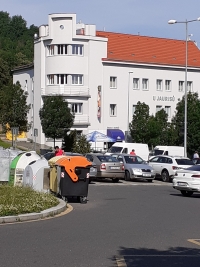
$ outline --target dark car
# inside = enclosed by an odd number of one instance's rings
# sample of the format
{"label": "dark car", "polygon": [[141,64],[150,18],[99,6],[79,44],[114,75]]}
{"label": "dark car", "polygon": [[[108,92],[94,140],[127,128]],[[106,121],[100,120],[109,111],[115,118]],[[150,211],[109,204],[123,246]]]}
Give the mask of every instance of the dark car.
{"label": "dark car", "polygon": [[[49,160],[54,157],[55,157],[55,152],[48,152],[43,155],[41,156],[43,157],[47,160]],[[70,152],[64,152],[64,155],[69,156],[84,156],[82,154]]]}

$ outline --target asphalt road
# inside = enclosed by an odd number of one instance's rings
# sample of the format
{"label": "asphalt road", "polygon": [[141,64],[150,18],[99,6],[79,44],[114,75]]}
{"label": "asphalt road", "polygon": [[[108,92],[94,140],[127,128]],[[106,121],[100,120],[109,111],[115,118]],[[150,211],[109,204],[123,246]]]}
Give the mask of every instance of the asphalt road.
{"label": "asphalt road", "polygon": [[73,211],[64,216],[43,221],[13,224],[0,226],[0,253],[0,267],[52,267],[57,266],[62,267],[99,267],[103,266],[110,267],[191,267],[200,265],[200,223],[200,214],[199,210],[200,200],[200,194],[190,198],[183,197],[168,184],[156,181],[152,184],[146,182],[140,183],[127,182],[116,184],[108,181],[104,183],[94,183],[89,186],[89,200],[87,204],[69,203],[74,207]]}

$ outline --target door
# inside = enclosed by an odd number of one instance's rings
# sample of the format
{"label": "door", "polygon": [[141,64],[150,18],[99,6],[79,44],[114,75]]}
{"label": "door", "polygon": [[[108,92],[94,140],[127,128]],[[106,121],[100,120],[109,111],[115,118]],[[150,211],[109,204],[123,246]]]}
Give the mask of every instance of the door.
{"label": "door", "polygon": [[160,156],[159,158],[158,156],[153,158],[149,161],[149,165],[154,169],[155,173],[160,175],[161,171],[161,167]]}

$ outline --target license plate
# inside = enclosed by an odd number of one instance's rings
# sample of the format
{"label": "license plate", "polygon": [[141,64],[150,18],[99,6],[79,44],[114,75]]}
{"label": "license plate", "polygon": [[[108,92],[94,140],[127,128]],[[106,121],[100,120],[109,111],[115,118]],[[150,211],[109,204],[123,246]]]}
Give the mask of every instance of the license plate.
{"label": "license plate", "polygon": [[151,177],[151,174],[143,174],[144,177]]}
{"label": "license plate", "polygon": [[177,182],[177,185],[182,186],[187,186],[187,183],[183,182]]}
{"label": "license plate", "polygon": [[110,169],[114,169],[119,170],[121,168],[119,167],[110,167]]}

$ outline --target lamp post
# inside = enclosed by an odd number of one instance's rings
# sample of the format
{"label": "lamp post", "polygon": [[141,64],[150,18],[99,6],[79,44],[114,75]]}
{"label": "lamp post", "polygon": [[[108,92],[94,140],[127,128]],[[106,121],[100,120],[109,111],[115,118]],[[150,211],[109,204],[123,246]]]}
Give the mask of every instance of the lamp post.
{"label": "lamp post", "polygon": [[188,60],[188,23],[198,21],[200,21],[200,16],[199,18],[192,20],[188,20],[186,19],[185,21],[169,20],[168,23],[169,24],[184,23],[186,27],[186,42],[185,59],[185,100],[184,117],[184,155],[186,158],[187,154],[187,78]]}
{"label": "lamp post", "polygon": [[128,87],[127,102],[128,114],[127,115],[128,119],[127,117],[127,136],[128,138],[129,128],[129,103],[130,89],[130,75],[134,72],[130,71],[129,70],[128,83]]}

